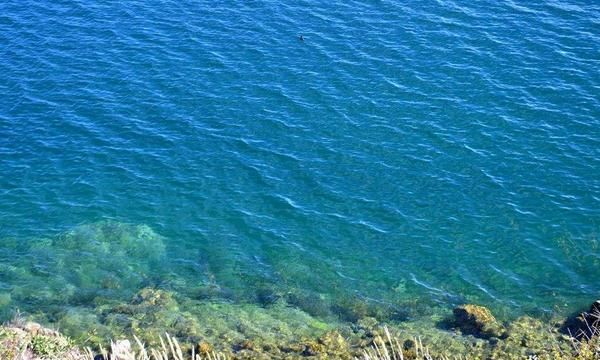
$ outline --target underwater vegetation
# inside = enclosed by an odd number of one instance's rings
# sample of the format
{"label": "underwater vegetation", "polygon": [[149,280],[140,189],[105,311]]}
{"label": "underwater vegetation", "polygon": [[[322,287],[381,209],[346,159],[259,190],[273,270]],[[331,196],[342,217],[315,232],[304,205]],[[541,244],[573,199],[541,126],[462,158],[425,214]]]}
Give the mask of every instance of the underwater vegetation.
{"label": "underwater vegetation", "polygon": [[19,254],[15,257],[4,259],[0,264],[0,277],[10,291],[0,292],[0,298],[6,308],[16,303],[19,307],[29,306],[33,309],[56,306],[88,304],[98,297],[111,298],[120,298],[130,295],[152,279],[154,271],[159,270],[165,255],[165,246],[161,237],[145,225],[132,225],[107,221],[95,224],[83,225],[53,238],[39,238],[31,241],[3,240],[2,251]]}
{"label": "underwater vegetation", "polygon": [[[481,348],[476,347],[460,352],[451,347],[442,352],[438,349],[431,351],[426,341],[417,336],[409,339],[383,325],[379,325],[369,330],[368,340],[359,345],[350,338],[337,331],[328,332],[316,340],[307,340],[276,354],[268,348],[258,349],[256,344],[247,339],[238,345],[224,351],[218,352],[209,344],[202,342],[193,346],[181,346],[178,340],[168,334],[159,335],[154,346],[149,346],[137,337],[133,335],[133,341],[121,339],[110,342],[110,346],[106,349],[101,346],[95,351],[87,347],[76,346],[72,340],[58,332],[17,317],[8,324],[0,328],[0,358],[4,360],[179,360],[276,359],[309,359],[399,360],[500,359],[597,360],[600,356],[600,312],[583,313],[578,317],[585,320],[585,328],[579,337],[552,337],[545,339],[550,333],[544,334],[544,327],[532,319],[523,319],[520,324],[511,324],[507,333],[507,339],[520,341],[520,344],[508,343],[496,349],[492,347],[483,352]],[[460,315],[454,318],[458,324],[464,320],[472,324],[476,319],[466,319]]]}
{"label": "underwater vegetation", "polygon": [[[297,286],[282,273],[243,278],[252,292],[244,295],[239,280],[231,280],[209,259],[199,267],[179,262],[165,245],[165,239],[147,226],[103,221],[78,227],[52,238],[36,238],[29,241],[3,240],[0,249],[0,320],[7,321],[20,309],[27,320],[12,321],[0,329],[0,359],[161,359],[216,358],[239,359],[442,359],[466,356],[470,359],[520,359],[535,356],[539,359],[590,359],[597,355],[597,325],[595,316],[600,306],[567,321],[559,315],[542,319],[526,316],[508,319],[486,307],[467,302],[452,309],[447,305],[433,304],[414,295],[408,284],[399,282],[394,289],[397,298],[373,299],[340,290],[325,293]],[[306,271],[301,265],[291,273]],[[103,350],[112,338],[111,350]],[[44,326],[60,329],[59,333]],[[15,258],[4,254],[19,254]]]}
{"label": "underwater vegetation", "polygon": [[[17,309],[36,322],[53,325],[75,340],[96,347],[107,339],[138,334],[141,339],[153,345],[167,328],[173,336],[187,342],[207,341],[219,343],[225,340],[230,342],[277,333],[277,337],[291,341],[303,337],[319,336],[342,322],[352,323],[364,318],[373,318],[385,322],[402,321],[431,309],[412,299],[403,302],[373,301],[347,291],[324,293],[296,286],[288,274],[278,272],[278,280],[269,275],[262,277],[240,273],[237,279],[219,268],[218,259],[211,259],[199,254],[197,263],[181,262],[176,253],[170,253],[164,238],[147,226],[108,221],[78,226],[57,236],[27,239],[1,239],[0,249],[0,321],[7,321]],[[292,274],[310,272],[300,264],[289,270]],[[311,282],[316,275],[307,275],[301,278]],[[282,262],[281,267],[286,268],[292,261]],[[246,282],[241,289],[240,281]]]}

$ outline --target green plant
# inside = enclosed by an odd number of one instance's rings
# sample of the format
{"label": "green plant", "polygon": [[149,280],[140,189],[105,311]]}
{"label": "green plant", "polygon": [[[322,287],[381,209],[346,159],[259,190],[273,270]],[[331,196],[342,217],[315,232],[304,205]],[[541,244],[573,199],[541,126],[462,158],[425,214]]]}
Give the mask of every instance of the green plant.
{"label": "green plant", "polygon": [[64,337],[51,336],[41,335],[36,335],[31,338],[29,346],[33,353],[45,358],[58,359],[63,353],[68,352],[72,345],[68,339]]}

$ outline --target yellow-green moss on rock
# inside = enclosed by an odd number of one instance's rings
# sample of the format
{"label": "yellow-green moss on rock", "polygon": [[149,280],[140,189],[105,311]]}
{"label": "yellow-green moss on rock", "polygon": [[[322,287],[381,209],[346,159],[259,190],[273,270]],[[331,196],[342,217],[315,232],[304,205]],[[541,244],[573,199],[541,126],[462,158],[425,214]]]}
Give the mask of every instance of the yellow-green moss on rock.
{"label": "yellow-green moss on rock", "polygon": [[500,338],[506,337],[506,333],[503,327],[492,314],[490,310],[482,306],[470,304],[466,304],[457,307],[453,310],[455,326],[460,329],[462,333],[471,335],[482,338],[489,338],[493,337]]}

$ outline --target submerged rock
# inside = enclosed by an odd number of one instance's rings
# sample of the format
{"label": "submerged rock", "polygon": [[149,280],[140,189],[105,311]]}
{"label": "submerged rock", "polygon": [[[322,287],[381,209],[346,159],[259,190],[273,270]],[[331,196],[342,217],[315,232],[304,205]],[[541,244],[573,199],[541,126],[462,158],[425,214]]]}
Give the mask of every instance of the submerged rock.
{"label": "submerged rock", "polygon": [[502,338],[506,337],[505,330],[486,307],[471,304],[467,304],[456,307],[453,311],[454,317],[454,325],[461,330],[461,333],[473,335],[473,336],[487,339],[493,337]]}
{"label": "submerged rock", "polygon": [[332,307],[334,311],[341,319],[352,323],[356,323],[364,318],[374,318],[379,321],[388,322],[392,322],[404,321],[409,318],[409,314],[407,310],[388,303],[375,301],[366,298],[355,296],[345,297],[336,300]]}
{"label": "submerged rock", "polygon": [[66,310],[71,306],[89,306],[99,297],[114,299],[125,299],[148,284],[157,283],[164,272],[163,264],[167,260],[164,239],[147,226],[127,224],[111,221],[102,221],[97,223],[82,225],[53,238],[36,238],[24,241],[19,250],[27,256],[6,260],[0,267],[0,278],[8,278],[7,296],[0,292],[0,313],[4,313],[3,308],[19,308],[26,312],[48,312],[51,307]]}
{"label": "submerged rock", "polygon": [[583,312],[566,320],[561,329],[562,332],[579,339],[583,337],[588,338],[594,335],[599,335],[594,333],[594,329],[600,328],[600,300],[597,300],[592,304],[587,312]]}
{"label": "submerged rock", "polygon": [[206,355],[212,353],[214,350],[214,346],[209,343],[205,341],[202,341],[197,344],[196,351],[197,354]]}
{"label": "submerged rock", "polygon": [[329,331],[321,336],[318,341],[323,345],[328,348],[335,349],[342,349],[347,347],[347,343],[344,337],[337,331]]}
{"label": "submerged rock", "polygon": [[137,293],[132,300],[132,304],[137,305],[155,306],[166,307],[171,307],[176,306],[176,304],[172,294],[166,291],[159,289],[148,288],[144,288]]}
{"label": "submerged rock", "polygon": [[[174,315],[181,314],[183,303],[178,303],[176,297],[171,297],[168,291],[147,288],[139,292],[128,305],[132,308],[133,317],[130,324],[133,334],[115,333],[102,339],[123,339],[135,334],[147,344],[147,349],[161,349],[160,338],[167,332],[175,335],[184,354],[190,354],[194,348],[196,354],[207,356],[215,351],[232,360],[289,359],[353,359],[364,358],[364,352],[376,345],[381,349],[401,348],[405,359],[416,359],[424,348],[429,349],[433,359],[451,358],[467,355],[469,359],[516,360],[532,358],[540,359],[598,359],[595,352],[589,357],[573,357],[571,338],[558,333],[558,328],[540,320],[525,316],[508,324],[508,337],[501,339],[492,337],[486,340],[469,335],[465,336],[433,327],[434,322],[407,322],[389,327],[382,324],[376,325],[376,319],[365,318],[356,326],[341,326],[322,332],[309,334],[301,329],[311,320],[304,315],[298,318],[294,326],[287,328],[276,313],[271,312],[277,309],[244,305],[195,303],[196,312],[187,320],[203,318],[191,328],[177,330],[187,321]],[[13,359],[11,351],[24,344],[35,357],[26,358],[36,360],[63,359],[76,360],[63,355],[71,351],[75,354],[81,354],[68,343],[62,340],[61,335],[51,330],[45,330],[39,325],[22,321],[7,337],[5,327],[0,326],[0,359]],[[137,351],[137,343],[130,341],[112,342],[112,353],[124,359],[129,351]],[[478,321],[496,321],[488,310],[480,307]],[[299,311],[283,304],[281,309],[294,312]],[[172,298],[167,303],[154,300]],[[235,326],[240,326],[228,332],[222,332]],[[165,310],[164,305],[176,307]],[[188,336],[196,330],[196,335]],[[463,305],[464,310],[471,308]]]}
{"label": "submerged rock", "polygon": [[530,358],[545,359],[571,359],[572,346],[572,342],[567,338],[558,333],[557,329],[547,322],[527,316],[522,316],[508,324],[507,334],[507,338],[500,340],[490,341],[493,347],[489,356],[492,359],[526,359]]}
{"label": "submerged rock", "polygon": [[306,340],[300,344],[290,346],[286,349],[290,352],[298,352],[303,356],[315,357],[316,356],[319,358],[348,359],[352,358],[351,351],[345,338],[337,331],[330,331],[320,336],[317,340],[312,339]]}
{"label": "submerged rock", "polygon": [[320,317],[325,317],[331,314],[331,305],[320,295],[315,293],[305,292],[298,290],[294,290],[286,294],[286,300],[289,304],[298,308],[313,316]]}

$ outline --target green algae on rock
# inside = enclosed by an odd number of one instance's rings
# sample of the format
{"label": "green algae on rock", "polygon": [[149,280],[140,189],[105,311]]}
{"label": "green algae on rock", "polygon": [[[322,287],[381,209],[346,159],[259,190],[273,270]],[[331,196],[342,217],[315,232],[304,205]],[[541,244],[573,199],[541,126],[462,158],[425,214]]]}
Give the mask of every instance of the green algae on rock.
{"label": "green algae on rock", "polygon": [[19,307],[23,310],[52,312],[61,307],[87,305],[92,304],[94,299],[99,296],[114,298],[129,297],[162,270],[162,263],[165,258],[165,246],[162,238],[145,225],[133,225],[108,221],[104,221],[92,224],[83,225],[54,238],[36,238],[20,243],[12,244],[26,255],[18,259],[11,259],[0,265],[0,277],[10,280],[10,296],[2,296],[2,301],[6,307]]}
{"label": "green algae on rock", "polygon": [[[547,323],[528,317],[522,317],[508,325],[506,339],[484,339],[461,335],[431,326],[433,322],[425,323],[406,322],[395,325],[384,325],[371,318],[361,319],[356,326],[349,327],[341,324],[334,329],[309,336],[300,336],[294,340],[288,336],[276,336],[281,329],[270,329],[272,335],[239,333],[245,338],[235,339],[221,336],[213,343],[204,339],[196,343],[184,341],[181,346],[181,354],[195,354],[215,356],[213,351],[220,350],[223,359],[239,360],[244,359],[367,359],[372,360],[395,359],[400,357],[377,357],[370,349],[377,344],[380,348],[397,349],[396,355],[401,351],[404,359],[450,359],[458,356],[476,360],[512,360],[532,358],[542,360],[596,360],[600,354],[600,335],[598,329],[594,329],[595,336],[588,341],[576,342],[558,332],[558,322]],[[22,350],[30,351],[31,359],[54,359],[91,360],[91,353],[77,349],[69,339],[55,331],[44,328],[38,324],[22,322],[8,327],[0,327],[0,354],[5,360]],[[135,305],[150,308],[173,305],[172,300],[165,292],[146,289],[134,298]],[[165,335],[146,334],[142,328],[142,337],[159,336],[147,343],[149,348],[161,348]],[[131,353],[134,342],[115,340],[112,347]],[[199,327],[205,333],[212,329],[212,325]],[[232,321],[240,320],[237,316],[242,315],[244,311],[233,314]],[[112,339],[123,339],[129,337],[121,335]],[[131,344],[124,348],[114,344]],[[155,299],[169,299],[165,303]],[[251,317],[260,320],[253,312]]]}
{"label": "green algae on rock", "polygon": [[[357,294],[336,296],[298,287],[293,284],[257,277],[251,279],[256,291],[248,296],[240,296],[239,288],[230,289],[208,268],[204,269],[206,278],[183,278],[167,254],[162,237],[146,226],[106,221],[78,227],[53,239],[35,239],[23,244],[7,242],[8,246],[15,246],[28,255],[25,262],[10,261],[0,264],[0,275],[10,280],[11,288],[0,293],[0,309],[5,320],[13,308],[24,301],[28,304],[24,310],[35,320],[45,324],[54,324],[79,344],[96,347],[111,339],[131,338],[134,334],[150,346],[159,346],[160,338],[167,331],[181,341],[183,350],[206,354],[214,350],[221,351],[234,359],[261,359],[282,358],[349,359],[358,356],[378,339],[384,338],[384,322],[403,348],[408,359],[418,351],[416,338],[421,337],[433,353],[442,356],[465,354],[474,359],[493,359],[553,356],[557,353],[569,353],[571,346],[568,338],[536,319],[523,317],[503,326],[486,307],[470,304],[455,308],[453,322],[456,332],[436,327],[440,319],[450,318],[450,310],[442,306],[423,305],[427,300],[409,299],[399,288],[397,296],[374,300]],[[50,354],[62,347],[50,341],[45,334],[27,343],[30,350]]]}
{"label": "green algae on rock", "polygon": [[463,333],[472,335],[483,338],[489,338],[493,337],[500,338],[506,336],[505,331],[502,326],[491,313],[490,310],[482,306],[467,304],[456,307],[453,311],[454,317],[454,323]]}

